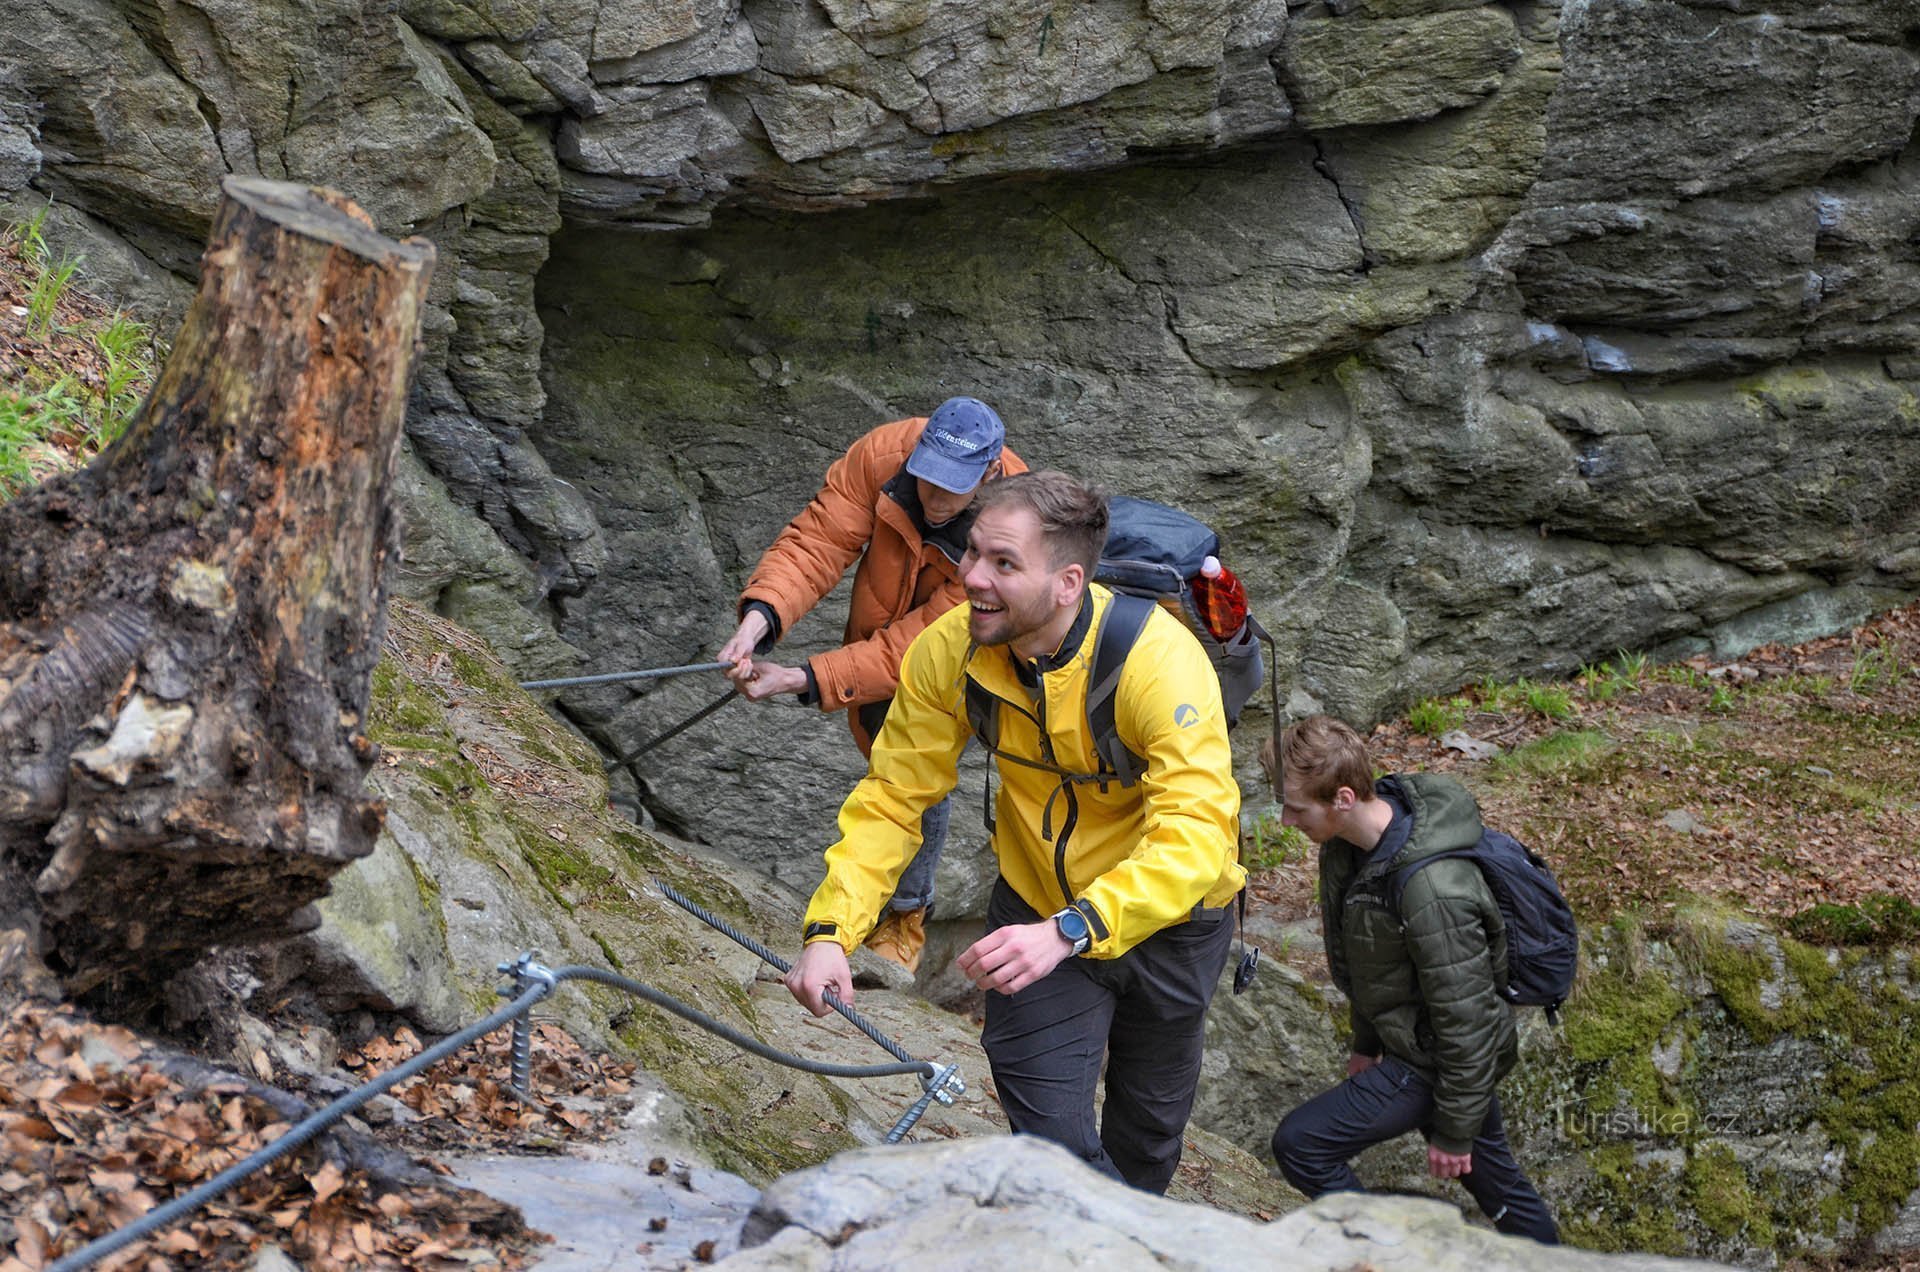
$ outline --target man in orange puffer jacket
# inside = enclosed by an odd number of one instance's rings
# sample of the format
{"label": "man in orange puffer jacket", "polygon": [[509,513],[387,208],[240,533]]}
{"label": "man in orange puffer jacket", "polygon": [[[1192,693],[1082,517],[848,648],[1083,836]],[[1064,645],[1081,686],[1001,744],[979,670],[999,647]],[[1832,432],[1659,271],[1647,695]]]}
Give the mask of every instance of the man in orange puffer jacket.
{"label": "man in orange puffer jacket", "polygon": [[[755,568],[739,600],[740,626],[719,652],[719,659],[735,664],[728,674],[750,702],[789,692],[825,711],[845,710],[856,745],[867,755],[893,698],[904,650],[930,623],[964,599],[956,565],[965,548],[973,494],[984,481],[1026,471],[1026,465],[1004,445],[1004,424],[991,408],[971,397],[955,397],[927,416],[883,424],[861,437],[828,469],[824,486],[775,539]],[[921,847],[865,944],[882,956],[917,971],[939,855],[944,845],[951,802],[944,800],[925,812]],[[761,657],[857,563],[844,643],[795,667]]]}

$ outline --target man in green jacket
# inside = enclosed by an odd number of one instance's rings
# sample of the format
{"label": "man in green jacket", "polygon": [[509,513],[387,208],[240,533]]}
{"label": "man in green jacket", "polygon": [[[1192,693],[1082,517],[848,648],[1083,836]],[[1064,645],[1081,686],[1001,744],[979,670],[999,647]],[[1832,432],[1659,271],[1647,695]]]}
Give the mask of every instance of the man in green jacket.
{"label": "man in green jacket", "polygon": [[1485,831],[1474,798],[1452,778],[1401,773],[1376,780],[1365,743],[1352,728],[1328,716],[1314,716],[1291,725],[1280,735],[1277,763],[1284,824],[1297,827],[1318,845],[1324,945],[1334,981],[1349,999],[1352,1034],[1346,1081],[1295,1108],[1280,1122],[1271,1145],[1282,1174],[1308,1197],[1361,1187],[1347,1160],[1366,1148],[1417,1128],[1427,1139],[1430,1172],[1438,1178],[1457,1178],[1500,1231],[1555,1245],[1558,1231],[1546,1204],[1521,1171],[1507,1144],[1495,1087],[1517,1060],[1517,1034],[1511,1008],[1502,993],[1508,976],[1505,922],[1477,864],[1459,857],[1436,861],[1409,876],[1397,911],[1387,896],[1390,876],[1426,856],[1475,845]]}

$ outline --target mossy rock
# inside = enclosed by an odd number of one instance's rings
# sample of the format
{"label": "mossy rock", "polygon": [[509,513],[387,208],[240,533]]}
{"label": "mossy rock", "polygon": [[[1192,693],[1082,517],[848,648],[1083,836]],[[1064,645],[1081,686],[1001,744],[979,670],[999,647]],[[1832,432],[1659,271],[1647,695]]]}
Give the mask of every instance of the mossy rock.
{"label": "mossy rock", "polygon": [[1808,947],[1748,917],[1701,906],[1681,913],[1669,930],[1650,934],[1628,921],[1590,932],[1580,991],[1566,1007],[1566,1029],[1502,1087],[1523,1159],[1557,1211],[1570,1241],[1598,1249],[1673,1253],[1764,1265],[1781,1258],[1830,1256],[1892,1230],[1920,1181],[1920,1000],[1910,956]]}

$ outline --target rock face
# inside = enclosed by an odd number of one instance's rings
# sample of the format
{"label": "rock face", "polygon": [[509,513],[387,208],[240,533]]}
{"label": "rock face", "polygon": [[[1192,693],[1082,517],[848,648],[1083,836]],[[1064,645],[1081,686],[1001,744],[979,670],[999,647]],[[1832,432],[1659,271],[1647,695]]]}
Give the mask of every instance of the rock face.
{"label": "rock face", "polygon": [[[1768,1266],[1784,1251],[1829,1256],[1846,1249],[1911,1254],[1920,1159],[1920,1088],[1913,1062],[1920,1025],[1920,987],[1910,949],[1876,953],[1815,949],[1742,919],[1701,910],[1656,940],[1626,922],[1587,935],[1584,968],[1557,1030],[1535,1010],[1522,1011],[1522,1059],[1499,1091],[1516,1156],[1553,1209],[1567,1242],[1584,1248],[1710,1257],[1745,1266]],[[1266,969],[1245,998],[1216,997],[1196,1119],[1258,1154],[1290,1107],[1336,1081],[1344,1058],[1321,990],[1282,968]],[[1464,1194],[1430,1180],[1418,1138],[1408,1136],[1365,1153],[1355,1167],[1368,1187],[1426,1193],[1464,1204]]]}
{"label": "rock face", "polygon": [[[863,429],[967,391],[996,404],[1023,455],[1199,512],[1219,528],[1277,643],[1281,698],[1362,719],[1481,676],[1560,675],[1621,649],[1717,653],[1836,629],[1920,590],[1919,191],[1912,140],[1920,99],[1920,0],[1323,0],[1090,0],[452,0],[56,1],[0,23],[0,211],[24,215],[53,200],[44,232],[116,295],[155,314],[179,311],[221,174],[237,172],[335,185],[377,214],[383,232],[427,234],[441,255],[409,426],[407,594],[485,635],[520,677],[700,661],[725,638],[737,585],[834,456]],[[618,775],[617,798],[804,891],[859,765],[836,720],[795,708],[732,706]],[[683,681],[562,694],[556,707],[606,752],[625,751],[711,699],[718,683]],[[977,772],[970,765],[941,882],[941,915],[963,926],[984,894]],[[832,597],[787,642],[793,658],[836,641],[844,600]],[[396,985],[432,962],[430,932],[394,940]],[[1647,1177],[1639,1158],[1593,1176],[1601,1192]],[[387,1001],[439,1020],[452,1006],[381,991]],[[396,799],[395,838],[425,815]]]}
{"label": "rock face", "polygon": [[[739,580],[834,455],[865,427],[971,391],[999,405],[1028,458],[1191,507],[1219,526],[1278,646],[1285,687],[1362,718],[1480,676],[1563,674],[1620,648],[1720,652],[1841,626],[1920,588],[1914,164],[1906,157],[1920,103],[1919,4],[1784,0],[1763,12],[1714,0],[1340,0],[1336,3],[755,0],[431,0],[126,6],[67,0],[22,14],[0,40],[0,195],[22,211],[52,196],[49,233],[129,300],[173,305],[224,170],[337,184],[397,231],[428,233],[443,259],[409,433],[419,463],[410,593],[489,636],[523,674],[694,661],[724,637]],[[830,721],[736,707],[632,769],[630,794],[653,816],[804,883],[858,764]],[[610,751],[628,749],[712,694],[678,684],[566,695],[567,715]],[[794,634],[795,656],[834,641],[839,609],[833,601]]]}
{"label": "rock face", "polygon": [[[958,1065],[969,1089],[956,1106],[931,1108],[907,1148],[837,1159],[820,1170],[779,1177],[880,1137],[919,1092],[913,1078],[818,1079],[778,1067],[611,991],[568,984],[540,1008],[586,1039],[643,1061],[630,1131],[770,1187],[740,1255],[741,1267],[881,1267],[888,1249],[963,1249],[1017,1242],[1066,1251],[1106,1226],[1100,1249],[1142,1262],[1178,1246],[1196,1268],[1245,1254],[1234,1242],[1297,1242],[1306,1266],[1394,1266],[1384,1245],[1441,1266],[1545,1267],[1542,1253],[1461,1225],[1464,1190],[1429,1178],[1419,1137],[1409,1135],[1363,1154],[1355,1166],[1369,1188],[1431,1199],[1331,1199],[1311,1208],[1273,1174],[1267,1143],[1282,1115],[1342,1075],[1346,1012],[1336,993],[1288,965],[1286,934],[1259,930],[1265,965],[1245,995],[1221,986],[1210,1014],[1203,1072],[1174,1199],[1213,1207],[1200,1212],[1114,1190],[1056,1149],[1006,1138],[975,1021],[898,990],[861,987],[855,1006],[915,1055]],[[1654,937],[1627,923],[1586,933],[1586,964],[1558,1029],[1523,1011],[1521,1062],[1500,1089],[1515,1151],[1575,1247],[1769,1265],[1782,1254],[1913,1253],[1920,1171],[1920,983],[1911,951],[1819,950],[1727,914],[1700,910]],[[372,1011],[444,1032],[497,1006],[495,964],[531,947],[547,964],[590,963],[644,981],[782,1049],[816,1060],[858,1065],[888,1058],[838,1017],[815,1023],[753,955],[664,900],[654,880],[666,880],[776,950],[790,950],[802,899],[743,862],[662,842],[608,813],[597,758],[515,687],[489,651],[457,628],[404,603],[397,608],[370,724],[384,751],[376,785],[393,810],[377,853],[344,871],[318,930],[257,963],[261,1001],[306,997],[336,1017]],[[1567,1267],[1616,1266],[1569,1253]],[[1264,1229],[1239,1216],[1286,1216]]]}

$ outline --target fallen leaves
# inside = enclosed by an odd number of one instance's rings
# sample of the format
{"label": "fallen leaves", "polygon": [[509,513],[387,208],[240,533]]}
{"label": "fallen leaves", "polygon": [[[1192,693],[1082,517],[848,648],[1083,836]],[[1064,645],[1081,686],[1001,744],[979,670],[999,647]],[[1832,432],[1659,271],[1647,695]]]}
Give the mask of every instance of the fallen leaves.
{"label": "fallen leaves", "polygon": [[[283,1116],[236,1081],[189,1091],[141,1059],[141,1050],[127,1030],[97,1026],[75,1013],[29,1002],[13,1006],[0,1026],[0,1272],[36,1272],[52,1261],[126,1225],[279,1139],[290,1128]],[[250,1175],[179,1223],[102,1261],[98,1266],[116,1272],[177,1267],[236,1268],[249,1266],[268,1242],[314,1272],[366,1268],[521,1268],[533,1239],[511,1206],[465,1191],[379,1183],[329,1157],[318,1139]]]}
{"label": "fallen leaves", "polygon": [[[504,1030],[468,1046],[417,1077],[398,1084],[390,1093],[413,1114],[396,1133],[409,1146],[431,1150],[446,1148],[557,1151],[567,1141],[601,1138],[610,1133],[623,1109],[616,1097],[630,1093],[634,1066],[603,1055],[591,1057],[562,1027],[537,1021],[530,1040],[532,1099],[524,1099],[510,1089],[510,1034]],[[424,1048],[418,1036],[404,1026],[389,1037],[378,1037],[341,1055],[341,1064],[362,1082],[406,1062]]]}
{"label": "fallen leaves", "polygon": [[[1718,896],[1757,913],[1784,918],[1821,903],[1852,905],[1885,894],[1920,900],[1920,630],[1920,604],[1877,617],[1857,631],[1789,647],[1765,645],[1730,663],[1699,658],[1646,670],[1635,686],[1582,702],[1585,686],[1572,684],[1578,714],[1565,728],[1603,731],[1611,745],[1602,758],[1534,771],[1511,761],[1477,764],[1394,721],[1373,734],[1376,763],[1389,770],[1446,770],[1464,778],[1480,798],[1487,821],[1525,840],[1549,859],[1577,910],[1591,922],[1628,908],[1664,909],[1694,896]],[[1471,731],[1523,748],[1563,729],[1535,713],[1472,719]],[[1296,901],[1290,915],[1310,913]]]}

